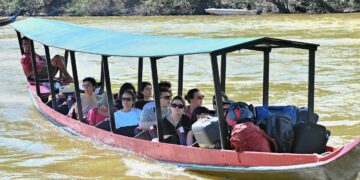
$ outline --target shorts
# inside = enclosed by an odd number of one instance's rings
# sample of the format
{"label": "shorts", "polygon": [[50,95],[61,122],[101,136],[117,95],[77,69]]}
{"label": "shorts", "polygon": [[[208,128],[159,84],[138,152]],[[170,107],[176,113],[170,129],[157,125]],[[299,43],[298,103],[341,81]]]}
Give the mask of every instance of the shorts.
{"label": "shorts", "polygon": [[[41,79],[48,79],[48,75],[47,64],[46,62],[42,62],[43,66],[43,67],[39,73],[38,71],[38,76],[39,74],[38,78]],[[58,70],[57,68],[51,65],[50,64],[51,71],[52,69],[52,73],[51,77],[55,77],[56,73],[57,75]],[[33,74],[32,76],[31,76],[27,78],[29,82],[30,81],[35,81],[35,78]]]}
{"label": "shorts", "polygon": [[[48,66],[46,62],[44,62],[43,65],[43,67],[41,71],[39,73],[38,71],[39,77],[39,79],[48,79]],[[51,65],[50,66],[52,72],[51,77],[55,77],[56,73],[57,75],[58,70],[57,68]]]}

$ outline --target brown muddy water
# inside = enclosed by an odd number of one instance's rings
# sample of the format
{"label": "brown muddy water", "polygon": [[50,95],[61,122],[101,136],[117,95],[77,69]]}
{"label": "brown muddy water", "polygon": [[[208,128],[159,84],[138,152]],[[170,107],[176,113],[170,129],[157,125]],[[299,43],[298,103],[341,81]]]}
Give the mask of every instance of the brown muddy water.
{"label": "brown muddy water", "polygon": [[[266,37],[282,38],[320,44],[316,57],[316,75],[315,110],[320,116],[320,122],[333,132],[328,145],[340,146],[360,136],[360,20],[360,14],[328,14],[326,15],[272,15],[250,16],[188,16],[166,17],[106,17],[56,18],[56,19],[98,28],[152,35],[162,35],[184,37]],[[100,179],[141,179],[145,178],[168,179],[209,179],[222,178],[190,172],[174,166],[161,164],[137,156],[124,150],[110,147],[83,137],[75,136],[47,121],[35,109],[26,90],[26,82],[19,62],[20,52],[14,29],[10,26],[0,27],[1,87],[0,92],[0,177],[14,179],[21,178]],[[270,104],[277,105],[293,104],[299,106],[307,106],[307,51],[290,49],[273,49],[270,58]],[[241,51],[228,54],[227,93],[232,99],[260,105],[262,101],[262,53],[248,51]],[[196,87],[205,92],[205,103],[211,107],[211,97],[214,92],[209,55],[185,55],[184,84],[185,90]],[[137,83],[137,62],[135,58],[110,58],[110,69],[114,92],[124,82]],[[79,78],[94,76],[99,80],[100,68],[100,56],[79,54],[78,58]],[[160,79],[171,81],[176,88],[177,86],[177,57],[169,57],[161,60],[158,66]],[[145,59],[144,70],[144,80],[151,80],[149,61]],[[41,44],[36,44],[38,54],[45,54]],[[51,49],[52,53],[64,53],[58,49]]]}

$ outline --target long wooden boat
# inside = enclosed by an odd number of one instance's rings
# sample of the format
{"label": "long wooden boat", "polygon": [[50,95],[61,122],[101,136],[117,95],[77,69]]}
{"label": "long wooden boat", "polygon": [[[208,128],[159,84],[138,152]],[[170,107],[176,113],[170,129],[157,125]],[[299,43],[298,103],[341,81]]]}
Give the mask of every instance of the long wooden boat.
{"label": "long wooden boat", "polygon": [[263,9],[261,8],[251,10],[245,9],[223,9],[213,8],[212,8],[205,9],[206,12],[213,15],[258,15],[262,14]]}
{"label": "long wooden boat", "polygon": [[[156,108],[157,112],[160,106],[158,88],[157,63],[161,57],[172,56],[179,56],[179,94],[182,94],[182,69],[185,54],[210,53],[217,102],[221,102],[221,91],[225,91],[226,53],[242,49],[247,49],[264,52],[264,73],[263,104],[268,105],[269,65],[269,55],[271,48],[299,48],[309,51],[309,73],[308,98],[309,118],[312,114],[314,106],[314,85],[315,51],[319,45],[278,39],[268,38],[248,38],[214,39],[181,38],[157,36],[147,36],[115,32],[104,30],[94,29],[68,23],[50,20],[29,18],[12,24],[16,31],[20,42],[21,35],[31,38],[32,54],[35,54],[33,40],[44,45],[48,61],[50,61],[49,46],[64,49],[66,54],[70,53],[75,86],[75,93],[79,100],[79,87],[76,68],[76,61],[74,51],[101,55],[102,73],[108,95],[111,95],[111,85],[109,76],[108,61],[107,56],[114,56],[139,57],[139,83],[142,79],[142,62],[144,57],[150,57]],[[161,143],[162,136],[161,126],[158,126],[159,142],[153,142],[120,135],[94,127],[80,121],[69,118],[57,112],[43,102],[43,98],[50,95],[55,96],[54,88],[48,89],[39,82],[35,75],[35,84],[28,84],[27,87],[35,106],[44,117],[55,124],[77,134],[100,141],[111,146],[127,149],[141,156],[162,162],[172,164],[203,173],[239,178],[306,179],[355,179],[360,169],[360,138],[339,148],[328,147],[326,153],[322,154],[263,153],[259,152],[238,152],[227,149],[227,143],[223,135],[222,127],[225,123],[224,117],[220,116],[219,119],[222,149],[208,149]],[[109,108],[110,122],[110,129],[114,131],[114,119],[111,108]],[[221,73],[220,78],[217,63],[217,55],[221,55]],[[217,108],[220,115],[223,111],[222,103],[218,103]],[[53,82],[49,78],[50,87],[54,87]],[[109,104],[112,105],[112,101],[109,97]],[[161,119],[158,114],[158,125]],[[83,109],[78,104],[78,109]]]}

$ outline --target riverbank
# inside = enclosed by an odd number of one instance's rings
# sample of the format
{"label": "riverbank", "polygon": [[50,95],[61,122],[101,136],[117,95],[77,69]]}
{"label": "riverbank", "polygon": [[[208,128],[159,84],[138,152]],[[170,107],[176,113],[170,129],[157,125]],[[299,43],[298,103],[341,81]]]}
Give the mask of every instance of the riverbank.
{"label": "riverbank", "polygon": [[205,8],[230,8],[235,9],[250,8],[255,9],[259,7],[263,8],[264,13],[330,13],[353,12],[360,11],[360,0],[351,0],[347,1],[339,0],[330,1],[322,0],[302,0],[298,1],[292,0],[257,0],[249,2],[246,0],[104,0],[100,1],[92,0],[30,0],[26,1],[0,0],[0,16],[9,16],[16,12],[21,11],[20,15],[29,16],[125,16],[138,15],[143,16],[166,15],[206,15]]}

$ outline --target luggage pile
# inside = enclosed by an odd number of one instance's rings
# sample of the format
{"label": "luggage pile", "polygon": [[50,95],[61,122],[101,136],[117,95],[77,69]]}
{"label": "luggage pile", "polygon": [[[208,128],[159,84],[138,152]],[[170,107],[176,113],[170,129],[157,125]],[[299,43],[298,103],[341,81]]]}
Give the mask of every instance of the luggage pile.
{"label": "luggage pile", "polygon": [[[308,119],[308,110],[305,108],[299,108],[295,106],[260,106],[254,107],[243,102],[238,102],[230,105],[226,112],[226,121],[229,127],[229,139],[232,146],[236,151],[250,151],[267,152],[290,153],[295,153],[310,154],[314,153],[321,154],[325,152],[330,133],[324,126],[317,124],[319,117],[316,113],[313,114],[312,119]],[[217,119],[212,118],[210,119],[201,119],[193,125],[193,131],[196,139],[201,147],[210,148],[216,148],[219,141],[219,132]]]}

